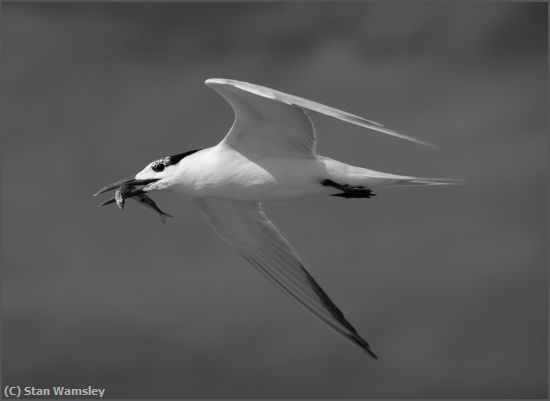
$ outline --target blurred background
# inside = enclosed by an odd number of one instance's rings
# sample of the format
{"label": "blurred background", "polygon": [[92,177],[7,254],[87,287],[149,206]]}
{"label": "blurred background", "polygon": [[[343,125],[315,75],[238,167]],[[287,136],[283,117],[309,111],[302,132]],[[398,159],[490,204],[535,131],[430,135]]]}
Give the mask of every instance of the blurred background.
{"label": "blurred background", "polygon": [[[480,2],[438,3],[372,3],[98,4],[3,4],[2,133],[3,383],[26,385],[91,385],[106,387],[109,398],[289,398],[455,398],[547,398],[547,148],[547,4],[539,3]],[[216,144],[228,130],[234,115],[224,100],[202,83],[212,76],[250,81],[308,98],[379,121],[396,130],[439,145],[436,151],[313,114],[318,134],[318,153],[341,161],[391,173],[466,179],[463,186],[384,190],[374,199],[323,198],[265,205],[269,215],[298,251],[306,265],[381,358],[376,362],[334,334],[268,282],[216,236],[188,200],[162,193],[152,195],[162,209],[176,216],[163,226],[155,214],[131,202],[122,214],[114,206],[98,209],[93,193],[102,186],[135,173],[157,158]]]}

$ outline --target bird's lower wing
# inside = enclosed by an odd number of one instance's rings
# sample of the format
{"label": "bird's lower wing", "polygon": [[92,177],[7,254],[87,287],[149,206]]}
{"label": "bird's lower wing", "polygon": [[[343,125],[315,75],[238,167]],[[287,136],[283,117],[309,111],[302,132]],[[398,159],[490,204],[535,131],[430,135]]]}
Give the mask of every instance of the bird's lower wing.
{"label": "bird's lower wing", "polygon": [[293,250],[289,244],[263,212],[259,203],[210,199],[197,199],[193,201],[202,212],[208,222],[223,239],[232,246],[251,264],[281,289],[296,300],[339,334],[346,338],[376,359],[367,342],[358,334],[356,330],[345,318],[343,314],[304,267],[298,256]]}

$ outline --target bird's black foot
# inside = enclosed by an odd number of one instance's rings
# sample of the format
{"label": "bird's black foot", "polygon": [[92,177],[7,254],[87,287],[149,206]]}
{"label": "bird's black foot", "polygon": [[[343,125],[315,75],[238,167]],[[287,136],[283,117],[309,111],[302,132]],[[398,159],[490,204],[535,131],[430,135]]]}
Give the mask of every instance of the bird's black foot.
{"label": "bird's black foot", "polygon": [[351,189],[344,191],[346,192],[330,195],[333,196],[348,198],[370,198],[374,196],[377,196],[369,189],[363,188],[361,186],[357,187],[351,187]]}
{"label": "bird's black foot", "polygon": [[338,189],[344,192],[341,193],[330,195],[335,196],[347,198],[370,198],[376,195],[369,189],[362,186],[353,186],[346,184],[339,184],[329,179],[325,179],[320,183],[324,186],[330,186]]}

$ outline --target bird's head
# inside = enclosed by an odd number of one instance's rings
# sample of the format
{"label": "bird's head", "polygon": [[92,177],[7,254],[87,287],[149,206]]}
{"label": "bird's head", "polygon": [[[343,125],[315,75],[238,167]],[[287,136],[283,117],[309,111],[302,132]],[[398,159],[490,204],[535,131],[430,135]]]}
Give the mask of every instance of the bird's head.
{"label": "bird's head", "polygon": [[95,196],[113,190],[117,190],[121,189],[122,197],[127,198],[155,190],[160,190],[168,188],[175,182],[177,167],[182,159],[194,153],[199,150],[195,150],[187,152],[165,157],[154,161],[150,163],[133,177],[120,180],[101,189],[93,195]]}

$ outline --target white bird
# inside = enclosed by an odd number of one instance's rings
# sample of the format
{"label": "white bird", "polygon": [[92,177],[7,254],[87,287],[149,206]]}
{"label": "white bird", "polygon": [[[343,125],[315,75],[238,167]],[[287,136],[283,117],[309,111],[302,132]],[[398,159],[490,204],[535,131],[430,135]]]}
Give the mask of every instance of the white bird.
{"label": "white bird", "polygon": [[[157,190],[173,191],[190,197],[219,236],[232,246],[248,261],[276,285],[338,333],[377,359],[367,342],[363,339],[306,269],[297,254],[261,209],[261,202],[291,200],[330,195],[347,198],[369,198],[375,195],[372,191],[376,188],[388,186],[433,185],[456,183],[449,179],[422,178],[384,173],[350,165],[315,154],[316,137],[314,127],[305,110],[309,110],[389,135],[423,144],[428,143],[395,132],[378,123],[316,102],[250,83],[226,79],[209,79],[204,83],[219,93],[231,106],[235,113],[235,120],[228,134],[216,146],[166,157],[149,164],[134,177],[117,182],[98,191],[94,196],[117,188],[117,204],[122,207],[125,198],[136,198],[146,205],[162,213],[145,193]],[[116,201],[112,199],[101,205]]]}

